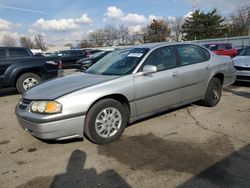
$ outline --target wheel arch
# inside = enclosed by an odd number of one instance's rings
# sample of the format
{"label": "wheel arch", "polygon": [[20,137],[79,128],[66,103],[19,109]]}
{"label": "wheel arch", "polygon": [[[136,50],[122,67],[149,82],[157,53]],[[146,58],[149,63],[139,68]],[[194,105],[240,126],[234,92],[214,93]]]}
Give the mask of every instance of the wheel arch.
{"label": "wheel arch", "polygon": [[88,114],[88,112],[94,104],[95,104],[100,101],[104,99],[113,99],[121,103],[125,108],[128,113],[128,117],[130,114],[130,109],[131,111],[128,99],[122,94],[116,93],[114,94],[106,95],[102,97],[97,99],[92,103],[88,109],[87,113],[85,114]]}
{"label": "wheel arch", "polygon": [[211,78],[218,78],[220,81],[223,86],[224,80],[224,74],[222,73],[217,73]]}
{"label": "wheel arch", "polygon": [[42,80],[42,75],[40,70],[37,68],[38,69],[35,68],[33,69],[26,69],[18,71],[19,72],[15,75],[14,84],[16,84],[19,77],[24,74],[29,73],[37,74],[37,75],[41,77]]}

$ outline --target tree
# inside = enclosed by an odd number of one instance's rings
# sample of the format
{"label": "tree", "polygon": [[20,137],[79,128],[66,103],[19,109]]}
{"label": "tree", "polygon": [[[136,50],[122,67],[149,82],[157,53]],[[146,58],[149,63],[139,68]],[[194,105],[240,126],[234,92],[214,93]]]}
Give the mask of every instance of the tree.
{"label": "tree", "polygon": [[182,30],[182,28],[184,21],[183,17],[177,17],[175,18],[170,20],[169,22],[171,29],[171,31],[172,35],[171,35],[173,40],[177,42],[182,40],[183,35]]}
{"label": "tree", "polygon": [[243,7],[239,9],[233,14],[231,16],[228,21],[228,36],[241,36],[250,35],[250,6],[248,6],[243,8]]}
{"label": "tree", "polygon": [[20,39],[20,45],[23,47],[30,48],[28,49],[33,49],[35,46],[34,42],[29,38],[29,37],[24,36],[20,37],[19,41]]}
{"label": "tree", "polygon": [[6,34],[6,35],[3,36],[1,41],[2,45],[7,46],[5,47],[10,47],[18,45],[17,44],[17,43],[15,39],[16,38],[14,38],[11,36]]}
{"label": "tree", "polygon": [[104,44],[104,36],[105,38],[104,34],[103,29],[99,29],[95,31],[94,31],[89,34],[89,39],[90,43],[91,43],[98,47],[102,47]]}
{"label": "tree", "polygon": [[144,43],[144,34],[141,30],[141,32],[138,31],[133,33],[129,36],[129,43],[132,45]]}
{"label": "tree", "polygon": [[117,36],[118,34],[117,39],[118,46],[119,45],[125,45],[129,43],[129,30],[127,26],[121,25],[120,25],[117,30]]}
{"label": "tree", "polygon": [[42,35],[38,34],[39,35],[36,35],[34,39],[35,43],[35,48],[40,49],[43,51],[47,50],[46,49],[46,46]]}
{"label": "tree", "polygon": [[108,26],[105,26],[103,30],[104,36],[105,41],[104,41],[106,46],[111,46],[115,45],[115,42],[118,38],[118,29],[114,26],[110,25],[106,25]]}
{"label": "tree", "polygon": [[64,47],[68,47],[72,48],[74,46],[70,43],[66,43],[65,42]]}
{"label": "tree", "polygon": [[218,14],[216,9],[211,10],[213,11],[207,13],[201,12],[197,9],[190,17],[186,18],[186,19],[182,27],[182,32],[183,32],[185,36],[184,37],[185,40],[195,40],[211,38],[223,37],[227,34],[225,33],[226,29],[226,25],[224,23],[224,18]]}
{"label": "tree", "polygon": [[78,45],[78,47],[83,48],[91,48],[95,46],[87,40],[82,40]]}
{"label": "tree", "polygon": [[164,20],[154,20],[145,28],[144,33],[144,41],[147,42],[158,42],[167,41],[170,36],[170,29],[166,21]]}

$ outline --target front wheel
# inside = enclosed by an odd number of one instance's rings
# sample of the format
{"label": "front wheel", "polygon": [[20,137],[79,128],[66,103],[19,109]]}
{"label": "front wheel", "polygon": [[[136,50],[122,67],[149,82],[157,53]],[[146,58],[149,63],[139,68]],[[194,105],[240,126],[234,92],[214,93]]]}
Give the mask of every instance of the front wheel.
{"label": "front wheel", "polygon": [[41,81],[41,77],[36,74],[32,73],[25,73],[21,75],[17,80],[16,84],[16,88],[18,91],[18,92],[22,94],[23,93],[30,88],[35,85],[39,84]]}
{"label": "front wheel", "polygon": [[222,91],[222,86],[221,82],[217,77],[216,79],[215,77],[211,79],[207,88],[207,89],[204,100],[203,101],[204,105],[210,107],[216,106],[220,100]]}
{"label": "front wheel", "polygon": [[88,138],[92,141],[97,144],[106,144],[112,142],[120,137],[124,130],[127,125],[128,119],[128,113],[124,107],[121,103],[115,100],[111,99],[103,99],[92,106],[87,114],[85,122],[85,133]]}

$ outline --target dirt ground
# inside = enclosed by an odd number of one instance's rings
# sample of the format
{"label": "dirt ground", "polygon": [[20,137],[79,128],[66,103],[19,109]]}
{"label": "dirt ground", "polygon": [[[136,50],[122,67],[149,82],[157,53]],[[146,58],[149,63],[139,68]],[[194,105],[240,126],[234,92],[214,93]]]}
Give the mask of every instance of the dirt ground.
{"label": "dirt ground", "polygon": [[0,89],[0,188],[17,187],[23,188],[32,187],[36,188],[51,187],[134,187],[184,187],[249,187],[250,183],[250,85],[241,83],[224,89],[223,95],[219,104],[213,108],[204,107],[198,104],[193,104],[148,118],[130,125],[119,140],[109,145],[98,146],[86,140],[72,140],[65,142],[46,142],[34,138],[19,127],[14,113],[15,105],[20,97],[14,89]]}

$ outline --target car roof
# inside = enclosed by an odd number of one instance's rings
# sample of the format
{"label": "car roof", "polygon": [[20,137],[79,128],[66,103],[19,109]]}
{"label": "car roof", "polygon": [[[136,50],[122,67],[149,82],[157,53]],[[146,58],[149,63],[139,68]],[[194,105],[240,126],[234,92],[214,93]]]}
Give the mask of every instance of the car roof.
{"label": "car roof", "polygon": [[195,43],[189,42],[157,42],[155,43],[148,43],[136,45],[126,46],[123,47],[125,48],[119,48],[117,49],[122,49],[137,48],[146,48],[153,49],[163,46],[179,45],[188,44],[190,44],[199,46],[203,47],[200,45]]}
{"label": "car roof", "polygon": [[208,43],[204,45],[217,45],[224,44],[228,44],[232,45],[232,43],[227,43],[220,42],[216,43]]}

